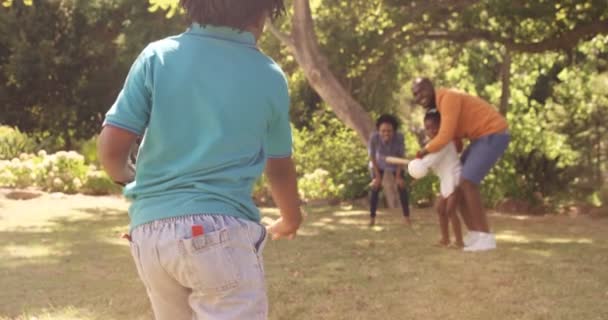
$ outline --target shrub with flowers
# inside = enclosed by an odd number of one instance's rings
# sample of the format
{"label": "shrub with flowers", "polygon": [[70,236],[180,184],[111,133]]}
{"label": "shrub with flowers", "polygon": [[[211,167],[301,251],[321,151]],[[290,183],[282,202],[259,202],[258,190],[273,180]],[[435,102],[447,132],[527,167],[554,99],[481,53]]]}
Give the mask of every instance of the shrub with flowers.
{"label": "shrub with flowers", "polygon": [[41,176],[40,186],[49,191],[57,192],[74,193],[78,192],[82,186],[88,169],[85,163],[83,156],[74,151],[61,151],[54,154],[45,156],[41,164],[44,175]]}
{"label": "shrub with flowers", "polygon": [[107,175],[93,166],[86,165],[83,156],[74,151],[61,151],[50,155],[42,150],[35,154],[22,154],[17,158],[10,160],[0,160],[0,186],[21,188],[30,187],[37,187],[43,190],[53,192],[75,193],[80,192],[96,194],[105,194],[117,192],[121,189],[116,187]]}
{"label": "shrub with flowers", "polygon": [[23,188],[28,186],[35,185],[38,178],[40,169],[39,166],[40,160],[32,155],[22,154],[18,158],[14,158],[11,160],[0,160],[0,185],[11,187]]}

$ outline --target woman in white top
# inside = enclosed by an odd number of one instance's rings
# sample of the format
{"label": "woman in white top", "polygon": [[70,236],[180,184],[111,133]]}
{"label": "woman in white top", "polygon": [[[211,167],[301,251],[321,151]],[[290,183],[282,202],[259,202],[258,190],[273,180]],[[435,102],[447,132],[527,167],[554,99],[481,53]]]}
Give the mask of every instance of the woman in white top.
{"label": "woman in white top", "polygon": [[[440,198],[437,207],[441,232],[441,238],[437,245],[441,246],[450,246],[449,225],[451,221],[455,239],[454,246],[460,248],[464,247],[461,229],[460,221],[456,213],[459,199],[459,193],[457,187],[459,183],[462,167],[459,157],[456,144],[461,148],[460,140],[455,142],[451,142],[437,152],[428,154],[422,159],[417,159],[409,163],[408,170],[411,176],[418,179],[427,174],[429,167],[440,178]],[[441,118],[439,112],[435,109],[431,109],[425,115],[424,122],[426,134],[431,139],[436,136],[439,130]]]}

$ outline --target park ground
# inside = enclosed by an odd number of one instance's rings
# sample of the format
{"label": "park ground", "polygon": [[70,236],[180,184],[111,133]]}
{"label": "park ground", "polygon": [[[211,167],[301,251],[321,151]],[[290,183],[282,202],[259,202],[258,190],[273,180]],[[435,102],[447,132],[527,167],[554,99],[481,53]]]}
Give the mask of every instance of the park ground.
{"label": "park ground", "polygon": [[[490,212],[490,218],[496,231],[499,248],[494,251],[474,254],[431,246],[438,240],[437,223],[432,209],[414,209],[413,214],[414,227],[403,226],[398,211],[381,211],[376,226],[369,229],[367,211],[363,208],[318,206],[308,208],[309,216],[295,241],[275,241],[266,245],[265,262],[270,302],[270,319],[464,319],[468,320],[505,319],[608,319],[608,219],[580,215],[575,217],[563,215],[528,216]],[[10,200],[0,196],[0,319],[151,319],[151,314],[144,288],[137,278],[126,241],[118,236],[128,228],[127,203],[119,197],[99,197],[46,194],[41,197],[26,201]],[[273,218],[278,216],[276,209],[263,209],[263,215]]]}

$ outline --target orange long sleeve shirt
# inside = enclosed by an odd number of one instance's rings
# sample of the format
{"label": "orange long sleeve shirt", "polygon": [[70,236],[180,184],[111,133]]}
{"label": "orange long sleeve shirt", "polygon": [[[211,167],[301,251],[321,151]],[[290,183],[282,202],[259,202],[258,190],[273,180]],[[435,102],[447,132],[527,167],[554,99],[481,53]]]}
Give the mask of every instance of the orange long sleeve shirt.
{"label": "orange long sleeve shirt", "polygon": [[428,142],[425,148],[428,152],[436,152],[455,139],[467,139],[474,140],[484,136],[505,131],[508,127],[506,120],[492,105],[480,98],[473,96],[451,89],[437,89],[435,92],[437,108],[441,116],[441,122],[439,131],[435,138]]}

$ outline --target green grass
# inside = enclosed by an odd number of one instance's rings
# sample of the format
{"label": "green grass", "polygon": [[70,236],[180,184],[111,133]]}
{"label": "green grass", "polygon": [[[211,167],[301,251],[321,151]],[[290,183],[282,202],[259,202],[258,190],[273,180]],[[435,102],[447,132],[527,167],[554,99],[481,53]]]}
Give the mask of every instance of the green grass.
{"label": "green grass", "polygon": [[[460,251],[433,247],[438,237],[437,223],[432,210],[414,210],[415,228],[404,227],[397,212],[380,212],[377,227],[367,228],[367,211],[336,207],[309,208],[309,216],[297,240],[271,242],[266,246],[265,261],[269,293],[271,319],[481,319],[608,319],[608,219],[593,220],[584,216],[573,218],[562,216],[529,217],[495,214],[490,217],[497,231],[499,250],[469,255]],[[137,278],[127,244],[117,236],[127,228],[126,203],[119,198],[74,196],[63,198],[46,197],[23,202],[0,199],[0,319],[150,319],[151,315],[144,289]],[[277,210],[266,209],[265,216],[277,217]]]}

